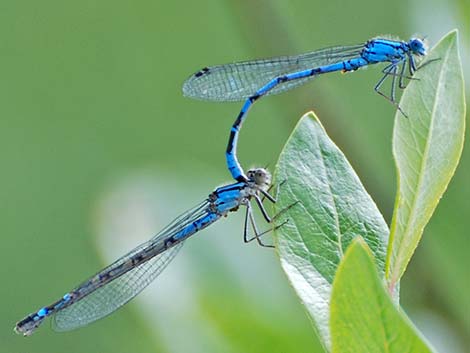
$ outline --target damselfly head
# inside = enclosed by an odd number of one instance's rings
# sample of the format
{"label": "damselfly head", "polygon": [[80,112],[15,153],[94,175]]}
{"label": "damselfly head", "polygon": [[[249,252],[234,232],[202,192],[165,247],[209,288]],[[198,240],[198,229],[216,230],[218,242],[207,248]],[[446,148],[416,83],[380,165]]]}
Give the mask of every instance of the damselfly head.
{"label": "damselfly head", "polygon": [[426,55],[426,46],[425,42],[421,39],[417,38],[411,38],[408,44],[412,52],[412,53],[417,55],[422,56]]}
{"label": "damselfly head", "polygon": [[271,181],[271,175],[268,170],[267,170],[263,168],[252,168],[247,171],[247,175],[250,181],[253,181],[256,185],[261,186],[266,186],[270,185]]}

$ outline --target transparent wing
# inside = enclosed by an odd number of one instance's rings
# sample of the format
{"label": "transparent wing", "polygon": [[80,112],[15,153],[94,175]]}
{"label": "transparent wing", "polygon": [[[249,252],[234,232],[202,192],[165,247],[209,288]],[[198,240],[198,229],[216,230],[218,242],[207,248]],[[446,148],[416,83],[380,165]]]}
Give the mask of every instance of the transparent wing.
{"label": "transparent wing", "polygon": [[137,295],[157,277],[173,259],[183,244],[182,239],[168,248],[165,241],[198,219],[206,215],[208,211],[208,201],[204,202],[178,217],[157,235],[145,243],[140,245],[83,283],[71,292],[72,299],[55,313],[53,319],[53,328],[57,331],[68,331],[88,324],[112,313]]}
{"label": "transparent wing", "polygon": [[71,305],[57,312],[53,318],[53,328],[57,331],[68,331],[88,324],[110,314],[125,304],[137,295],[157,277],[175,256],[184,243],[180,243],[143,264],[130,270],[120,277],[97,289],[82,299]]}
{"label": "transparent wing", "polygon": [[[183,85],[183,94],[188,97],[199,99],[215,101],[235,101],[247,99],[272,79],[286,74],[314,68],[339,62],[359,56],[363,47],[362,45],[327,48],[304,54],[293,56],[287,56],[221,65],[205,68],[188,78]],[[268,94],[277,94],[294,88],[315,77],[314,76],[306,78],[290,81],[280,84],[268,92]]]}

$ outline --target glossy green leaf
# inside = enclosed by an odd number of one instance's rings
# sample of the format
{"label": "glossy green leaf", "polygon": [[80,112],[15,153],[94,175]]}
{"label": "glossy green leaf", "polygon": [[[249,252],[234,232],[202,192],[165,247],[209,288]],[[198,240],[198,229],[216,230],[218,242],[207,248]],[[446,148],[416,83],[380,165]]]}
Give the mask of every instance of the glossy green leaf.
{"label": "glossy green leaf", "polygon": [[463,147],[465,124],[465,107],[463,77],[458,48],[457,32],[453,31],[443,38],[429,53],[425,60],[433,60],[416,72],[416,80],[412,80],[404,93],[400,105],[409,116],[408,120],[397,112],[393,137],[393,151],[398,173],[398,189],[391,229],[391,239],[388,250],[386,271],[390,289],[393,290],[403,274],[410,259],[416,248],[425,227],[436,207],[457,167]]}
{"label": "glossy green leaf", "polygon": [[279,182],[286,181],[282,186],[280,197],[275,206],[276,213],[298,201],[282,218],[290,220],[276,231],[276,239],[283,269],[308,311],[316,328],[326,347],[330,347],[329,320],[329,303],[331,292],[331,284],[346,248],[357,235],[363,236],[376,257],[380,269],[384,268],[388,231],[387,226],[375,204],[363,187],[353,169],[337,146],[331,141],[314,114],[310,112],[301,119],[288,141],[281,154],[275,173],[275,179]]}
{"label": "glossy green leaf", "polygon": [[425,353],[432,352],[419,333],[400,309],[396,307],[385,289],[384,282],[379,276],[371,254],[363,239],[357,238],[348,249],[339,267],[334,281],[331,302],[331,328],[333,353],[356,353],[360,352],[375,353]]}

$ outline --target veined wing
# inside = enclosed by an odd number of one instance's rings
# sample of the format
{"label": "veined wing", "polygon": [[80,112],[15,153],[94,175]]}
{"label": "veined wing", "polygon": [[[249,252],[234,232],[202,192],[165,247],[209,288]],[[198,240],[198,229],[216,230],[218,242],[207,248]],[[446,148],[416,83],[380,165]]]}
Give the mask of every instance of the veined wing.
{"label": "veined wing", "polygon": [[[358,57],[363,47],[363,44],[354,46],[331,47],[300,55],[278,57],[274,58],[240,62],[229,64],[207,67],[194,74],[183,83],[183,94],[188,97],[205,100],[218,101],[235,101],[247,99],[272,79],[286,74],[319,67]],[[267,93],[276,94],[289,90],[302,84],[315,77],[314,76],[281,83]]]}
{"label": "veined wing", "polygon": [[209,202],[205,201],[177,218],[153,238],[137,247],[83,283],[71,292],[71,300],[55,313],[53,319],[53,328],[57,331],[68,331],[88,324],[112,313],[138,294],[158,276],[175,256],[183,244],[182,239],[168,247],[165,241],[170,238],[198,219],[207,215]]}

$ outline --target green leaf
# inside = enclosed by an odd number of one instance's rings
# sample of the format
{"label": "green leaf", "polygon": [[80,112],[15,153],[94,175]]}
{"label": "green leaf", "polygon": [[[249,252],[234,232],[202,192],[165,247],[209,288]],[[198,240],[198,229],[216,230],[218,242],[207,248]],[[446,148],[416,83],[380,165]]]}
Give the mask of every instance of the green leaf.
{"label": "green leaf", "polygon": [[367,193],[350,165],[343,154],[329,138],[318,120],[312,112],[302,118],[289,139],[280,156],[275,172],[275,178],[278,183],[285,180],[278,201],[275,205],[275,211],[279,212],[295,202],[300,201],[289,209],[283,218],[290,220],[276,231],[277,248],[279,252],[282,266],[292,285],[306,307],[325,346],[330,348],[329,319],[329,303],[332,283],[338,266],[347,247],[357,235],[363,236],[376,257],[380,269],[384,268],[387,242],[389,231],[383,218],[372,199]]}
{"label": "green leaf", "polygon": [[393,151],[398,173],[398,189],[391,229],[391,235],[387,258],[386,273],[390,290],[394,290],[419,242],[424,228],[429,220],[456,169],[463,147],[465,124],[465,107],[463,77],[457,42],[457,31],[453,31],[443,38],[427,56],[426,60],[440,59],[426,65],[416,72],[415,78],[405,91],[400,104],[403,110],[409,115],[408,119],[397,112],[393,137]]}
{"label": "green leaf", "polygon": [[418,332],[403,312],[394,305],[384,286],[383,282],[378,275],[372,256],[367,246],[362,239],[357,238],[348,249],[339,267],[334,281],[331,302],[331,328],[333,348],[332,353],[355,353],[360,352],[375,353],[421,353],[432,352]]}

